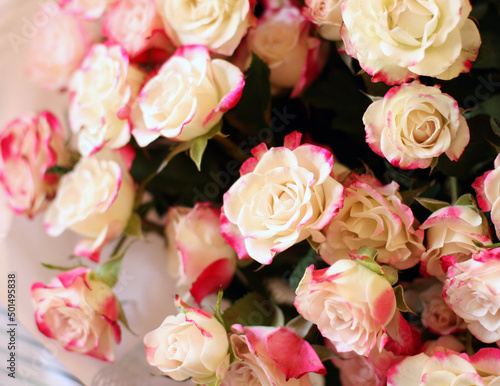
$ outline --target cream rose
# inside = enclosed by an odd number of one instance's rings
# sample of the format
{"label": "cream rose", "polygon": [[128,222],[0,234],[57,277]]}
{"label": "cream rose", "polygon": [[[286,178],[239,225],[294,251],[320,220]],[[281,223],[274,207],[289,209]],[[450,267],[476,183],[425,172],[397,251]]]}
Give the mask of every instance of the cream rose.
{"label": "cream rose", "polygon": [[372,348],[377,347],[381,349],[387,339],[386,328],[396,314],[396,301],[393,289],[387,279],[375,273],[356,261],[346,259],[335,262],[330,268],[315,271],[312,265],[306,271],[296,291],[297,296],[294,304],[300,314],[306,319],[317,325],[319,330],[324,337],[330,340],[338,352],[354,351],[358,354],[367,356]]}
{"label": "cream rose", "polygon": [[0,180],[8,205],[18,214],[25,214],[32,218],[45,208],[48,202],[55,195],[59,178],[56,174],[45,174],[52,166],[63,165],[66,161],[67,155],[64,144],[65,140],[63,130],[59,122],[51,113],[45,111],[38,114],[25,114],[8,123],[0,133]]}
{"label": "cream rose", "polygon": [[226,288],[232,280],[236,267],[237,256],[235,252],[222,236],[220,232],[220,209],[214,207],[207,203],[197,203],[194,208],[178,207],[171,207],[167,213],[165,233],[167,240],[167,264],[170,275],[176,280],[176,285],[182,296],[190,293],[199,305],[204,297],[212,293],[217,293],[221,287]]}
{"label": "cream rose", "polygon": [[224,367],[229,356],[229,342],[225,328],[211,315],[201,309],[189,308],[184,308],[183,312],[167,317],[158,328],[146,334],[144,338],[147,360],[150,365],[156,367],[165,374],[177,381],[183,381],[191,378],[193,382],[201,384],[209,384],[217,380],[217,370]]}
{"label": "cream rose", "polygon": [[63,10],[68,13],[87,20],[95,20],[100,18],[109,5],[117,1],[118,0],[60,0],[60,5]]}
{"label": "cream rose", "polygon": [[60,235],[67,227],[86,238],[75,247],[75,255],[85,256],[95,261],[99,261],[99,253],[105,243],[122,233],[132,213],[135,194],[134,182],[128,172],[121,154],[116,151],[103,150],[95,155],[80,160],[72,171],[64,175],[61,179],[57,195],[50,205],[45,216],[45,227],[48,234],[54,237]]}
{"label": "cream rose", "polygon": [[133,108],[132,117],[135,126],[133,134],[139,145],[144,147],[161,136],[178,141],[187,141],[208,133],[221,119],[223,114],[237,104],[241,96],[244,84],[244,77],[239,69],[225,60],[217,59],[211,60],[209,53],[205,47],[201,46],[182,47],[162,66],[158,73],[147,82],[142,89]]}
{"label": "cream rose", "polygon": [[392,165],[405,169],[428,168],[434,159],[445,153],[450,160],[455,161],[459,159],[470,139],[469,129],[465,118],[461,115],[457,102],[450,96],[441,92],[438,87],[425,86],[416,81],[411,83],[392,88],[382,99],[374,102],[369,106],[363,117],[367,142],[374,152],[386,158]]}
{"label": "cream rose", "polygon": [[102,44],[95,44],[90,50],[80,67],[73,75],[70,86],[71,96],[69,115],[70,126],[73,132],[78,133],[77,147],[80,153],[85,156],[93,153],[105,146],[115,149],[125,146],[129,142],[131,129],[129,117],[132,103],[138,93],[145,76],[143,71],[129,64],[128,56],[122,47],[118,45],[107,46]]}
{"label": "cream rose", "polygon": [[49,23],[39,30],[30,44],[27,63],[28,63],[27,70],[28,77],[40,86],[50,90],[57,90],[66,88],[73,73],[77,68],[86,53],[89,44],[86,32],[79,20],[72,16],[65,14],[57,7],[57,12],[52,15]]}
{"label": "cream rose", "polygon": [[[268,149],[264,143],[253,149],[254,158],[247,160],[242,166],[240,172],[241,176],[224,196],[223,216],[229,223],[233,224],[244,239],[244,246],[249,256],[262,264],[270,264],[275,254],[281,252],[295,244],[310,237],[317,242],[325,241],[320,231],[338,211],[342,205],[343,197],[343,186],[332,178],[333,157],[331,153],[323,148],[309,144],[300,145],[301,134],[295,132],[285,137],[285,146]],[[238,243],[234,234],[229,233],[224,225],[221,232],[232,246]]]}
{"label": "cream rose", "polygon": [[121,0],[113,5],[110,10],[106,14],[103,21],[102,30],[103,36],[107,37],[111,42],[121,44],[131,57],[147,48],[151,39],[156,31],[162,29],[162,23],[155,5],[155,0]]}
{"label": "cream rose", "polygon": [[48,337],[57,340],[66,350],[87,355],[103,360],[111,362],[115,359],[113,341],[120,344],[121,336],[121,330],[118,324],[120,306],[112,292],[111,288],[98,279],[97,274],[85,267],[79,267],[60,274],[47,287],[42,283],[34,283],[31,288],[31,294],[36,308],[35,313],[35,319],[38,329]]}
{"label": "cream rose", "polygon": [[468,72],[477,56],[481,41],[478,29],[472,20],[468,18],[472,8],[468,0],[460,0],[449,2],[434,0],[416,2],[412,0],[399,0],[388,3],[381,0],[344,0],[342,10],[343,24],[341,32],[348,54],[359,60],[361,67],[373,77],[373,81],[382,81],[388,84],[398,84],[420,76],[430,76],[446,80],[454,78],[463,72]]}
{"label": "cream rose", "polygon": [[498,286],[500,275],[500,248],[490,249],[474,255],[472,259],[458,263],[454,257],[450,256],[445,260],[449,266],[447,273],[447,279],[444,284],[443,291],[443,297],[448,306],[459,316],[464,319],[470,332],[482,342],[491,343],[500,341],[500,290]]}
{"label": "cream rose", "polygon": [[319,26],[319,34],[327,40],[336,41],[342,40],[340,30],[342,23],[342,17],[341,8],[342,0],[306,0],[306,7],[304,9],[305,16],[314,23]]}
{"label": "cream rose", "polygon": [[495,227],[497,237],[500,237],[500,188],[499,190],[500,182],[500,155],[494,160],[494,170],[488,171],[482,176],[477,178],[472,186],[476,190],[478,203],[483,212],[491,212],[491,219]]}
{"label": "cream rose", "polygon": [[378,251],[377,262],[392,265],[399,269],[407,269],[417,264],[424,250],[423,243],[423,231],[416,228],[414,224],[415,220],[411,209],[402,202],[398,191],[399,187],[395,182],[384,186],[380,182],[370,175],[358,175],[352,174],[344,185],[344,205],[323,231],[326,239],[319,247],[319,252],[324,261],[330,264],[340,259],[349,258],[348,254],[364,246],[370,247]]}
{"label": "cream rose", "polygon": [[426,231],[427,241],[427,250],[421,257],[421,270],[431,275],[435,276],[442,281],[446,280],[446,275],[441,266],[441,256],[451,255],[455,256],[457,262],[461,262],[470,258],[472,254],[480,251],[480,248],[474,245],[473,241],[479,241],[485,245],[492,244],[488,236],[489,232],[488,224],[477,210],[471,207],[470,206],[451,206],[440,209],[433,213],[419,228]]}
{"label": "cream rose", "polygon": [[255,18],[253,14],[253,10],[255,3],[251,0],[206,0],[198,2],[188,2],[184,0],[156,0],[156,6],[161,16],[168,36],[178,46],[201,45],[205,46],[211,51],[228,56],[232,55],[234,51],[249,28],[255,24]]}

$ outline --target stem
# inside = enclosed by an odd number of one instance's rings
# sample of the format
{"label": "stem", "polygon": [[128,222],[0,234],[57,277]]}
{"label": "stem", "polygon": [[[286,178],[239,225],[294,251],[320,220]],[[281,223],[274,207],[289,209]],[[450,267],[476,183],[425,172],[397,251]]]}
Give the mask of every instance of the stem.
{"label": "stem", "polygon": [[142,217],[141,221],[144,228],[154,231],[163,236],[164,236],[164,226],[162,225],[146,219]]}
{"label": "stem", "polygon": [[227,138],[226,137],[217,135],[213,138],[226,150],[226,152],[236,160],[241,163],[245,162],[249,157],[248,155],[243,154],[236,144]]}
{"label": "stem", "polygon": [[123,235],[116,246],[115,247],[111,255],[111,257],[116,256],[120,250],[127,238],[127,236]]}
{"label": "stem", "polygon": [[458,197],[458,179],[455,177],[450,177],[450,182],[451,198],[451,202],[454,203],[457,201]]}
{"label": "stem", "polygon": [[138,188],[135,200],[134,206],[134,210],[136,210],[142,204],[142,200],[147,184],[159,174],[155,170],[155,172],[151,174],[142,181]]}

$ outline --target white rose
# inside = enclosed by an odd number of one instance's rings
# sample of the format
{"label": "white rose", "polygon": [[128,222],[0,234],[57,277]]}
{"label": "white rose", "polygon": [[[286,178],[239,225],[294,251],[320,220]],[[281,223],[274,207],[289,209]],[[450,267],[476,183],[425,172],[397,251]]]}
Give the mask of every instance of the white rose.
{"label": "white rose", "polygon": [[417,229],[414,225],[415,220],[411,209],[402,203],[402,199],[398,191],[399,187],[395,182],[384,186],[369,174],[361,175],[352,174],[344,185],[344,205],[323,231],[326,239],[319,247],[319,252],[324,261],[330,264],[340,259],[349,258],[349,253],[353,252],[364,246],[378,250],[377,261],[384,264],[389,264],[399,269],[407,269],[417,264],[424,249],[423,244],[423,231]]}
{"label": "white rose", "polygon": [[386,158],[392,165],[404,169],[428,168],[434,159],[445,153],[450,160],[457,161],[460,157],[469,141],[470,136],[467,122],[460,112],[457,102],[450,96],[441,92],[439,88],[426,86],[417,81],[392,88],[382,99],[374,102],[369,106],[363,117],[366,134],[366,141],[374,152]]}
{"label": "white rose", "polygon": [[60,5],[63,10],[68,13],[87,20],[95,20],[100,18],[109,5],[118,0],[60,0]]}
{"label": "white rose", "polygon": [[473,242],[475,240],[487,245],[492,243],[488,236],[489,230],[488,225],[478,211],[467,206],[450,206],[438,210],[431,215],[419,228],[426,231],[427,241],[427,250],[421,257],[421,270],[436,277],[443,282],[446,278],[446,274],[441,267],[441,256],[454,255],[457,262],[462,262],[470,258],[472,254],[481,251]]}
{"label": "white rose", "polygon": [[340,29],[342,24],[342,17],[341,8],[342,0],[306,0],[306,8],[304,9],[304,13],[311,21],[319,26],[319,32],[322,37],[328,40],[335,41],[342,40],[340,33]]}
{"label": "white rose", "polygon": [[229,342],[225,328],[211,315],[201,309],[187,308],[176,316],[168,316],[158,328],[146,334],[144,338],[147,360],[149,364],[156,367],[174,380],[181,381],[191,378],[194,383],[207,384],[215,381],[218,368],[223,367],[228,356]]}
{"label": "white rose", "polygon": [[59,236],[67,227],[86,238],[75,247],[75,254],[88,257],[98,262],[100,250],[106,242],[119,235],[125,227],[132,212],[135,194],[134,182],[125,167],[120,155],[110,150],[104,150],[90,157],[81,159],[72,171],[64,175],[61,179],[57,195],[48,208],[45,218],[45,229],[51,237]]}
{"label": "white rose", "polygon": [[484,212],[491,211],[491,219],[495,227],[497,237],[500,237],[500,188],[499,190],[500,182],[500,155],[494,160],[494,170],[485,172],[483,176],[478,177],[472,186],[477,191],[477,200],[480,207]]}
{"label": "white rose", "polygon": [[255,19],[253,12],[254,2],[250,0],[206,0],[198,2],[188,2],[184,0],[156,0],[156,4],[163,21],[167,34],[177,46],[202,45],[207,47],[211,51],[226,55],[232,55],[234,51],[249,28],[254,25]]}
{"label": "white rose", "polygon": [[93,45],[80,67],[73,75],[70,86],[71,96],[69,116],[70,125],[73,132],[78,133],[78,149],[81,154],[86,156],[95,152],[104,146],[116,149],[124,146],[129,142],[131,129],[129,118],[131,105],[140,88],[145,76],[144,72],[135,67],[130,65],[128,56],[122,47],[118,45],[108,46],[101,44]]}
{"label": "white rose", "polygon": [[448,306],[459,316],[464,319],[470,332],[479,340],[486,343],[500,342],[500,290],[498,284],[500,280],[500,247],[489,250],[485,250],[473,256],[473,258],[463,262],[457,262],[452,255],[445,259],[449,265],[447,276],[443,289],[443,297]]}
{"label": "white rose", "polygon": [[358,354],[368,356],[371,349],[375,347],[382,348],[387,337],[386,327],[396,314],[396,301],[393,289],[387,279],[375,273],[354,260],[343,259],[336,262],[329,268],[315,271],[312,265],[306,270],[304,276],[296,290],[295,306],[300,314],[306,319],[317,325],[319,330],[324,337],[330,340],[338,352],[354,351]]}
{"label": "white rose", "polygon": [[344,24],[341,32],[348,54],[359,60],[361,66],[365,71],[374,76],[373,81],[382,81],[388,84],[398,84],[420,76],[431,76],[446,80],[453,78],[464,72],[468,72],[477,56],[481,40],[478,29],[472,20],[468,18],[472,8],[468,0],[460,0],[449,2],[434,0],[415,2],[411,0],[403,0],[386,3],[382,0],[344,0],[342,14]]}
{"label": "white rose", "polygon": [[[343,186],[332,178],[333,155],[322,147],[306,144],[300,146],[301,134],[295,132],[285,137],[285,146],[268,149],[263,143],[252,151],[254,157],[244,163],[240,171],[241,176],[224,196],[223,212],[228,221],[236,226],[244,239],[244,245],[249,256],[262,264],[270,264],[276,252],[281,252],[295,244],[310,237],[317,242],[325,241],[320,231],[338,211],[342,205],[343,197]],[[227,233],[223,227],[222,232],[231,245],[236,244],[232,234]]]}
{"label": "white rose", "polygon": [[201,46],[180,47],[176,52],[161,68],[158,73],[147,82],[142,89],[133,108],[132,117],[135,126],[133,134],[139,145],[144,147],[161,136],[179,141],[187,141],[208,133],[221,119],[224,112],[235,106],[240,99],[244,84],[244,77],[239,69],[225,60],[217,59],[211,60],[209,53],[205,47]]}
{"label": "white rose", "polygon": [[79,20],[74,17],[64,13],[58,9],[57,13],[51,16],[50,22],[38,31],[34,38],[30,43],[27,72],[29,78],[44,88],[51,90],[63,89],[67,87],[71,76],[78,66],[86,53],[89,44],[85,31]]}

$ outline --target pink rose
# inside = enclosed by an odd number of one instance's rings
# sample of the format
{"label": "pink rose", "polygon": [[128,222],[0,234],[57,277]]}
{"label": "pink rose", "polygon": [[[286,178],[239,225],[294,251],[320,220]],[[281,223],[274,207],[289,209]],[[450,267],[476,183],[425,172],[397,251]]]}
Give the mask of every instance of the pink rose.
{"label": "pink rose", "polygon": [[429,340],[425,342],[422,346],[420,351],[430,356],[434,355],[435,353],[440,351],[443,352],[451,351],[459,353],[465,351],[466,347],[458,338],[453,335],[448,335],[444,336],[440,336],[437,340]]}
{"label": "pink rose", "polygon": [[227,287],[231,281],[236,268],[237,254],[220,234],[220,209],[214,207],[207,203],[197,203],[193,209],[182,207],[171,207],[167,213],[165,233],[167,240],[167,264],[170,275],[176,279],[176,284],[181,293],[190,293],[199,305],[204,297],[212,293],[217,293],[219,289]]}
{"label": "pink rose", "polygon": [[469,128],[465,119],[460,112],[458,104],[452,97],[441,92],[438,86],[426,86],[417,81],[390,89],[383,98],[372,103],[367,109],[363,117],[366,134],[366,141],[374,152],[386,158],[392,165],[404,169],[424,169],[430,166],[434,159],[445,153],[450,160],[455,161],[459,159],[470,139]]}
{"label": "pink rose", "polygon": [[57,7],[57,12],[51,16],[50,22],[38,31],[34,38],[30,43],[27,72],[29,78],[42,87],[51,90],[63,89],[67,87],[71,76],[78,66],[86,53],[89,43],[86,33],[83,26],[79,20],[72,16],[64,13]]}
{"label": "pink rose", "polygon": [[50,113],[45,111],[37,115],[33,114],[26,114],[8,123],[0,133],[0,179],[8,205],[18,214],[25,214],[32,217],[45,208],[48,201],[55,195],[59,178],[54,174],[45,174],[53,166],[64,164],[66,160],[65,140],[63,131],[58,120]]}
{"label": "pink rose", "polygon": [[307,269],[296,291],[297,296],[294,304],[300,314],[306,319],[317,325],[319,330],[324,337],[330,340],[338,352],[354,351],[358,354],[367,356],[372,348],[376,347],[380,349],[388,342],[387,327],[396,314],[396,299],[392,288],[388,280],[372,271],[356,261],[343,259],[336,262],[329,268],[315,271],[312,265]]}
{"label": "pink rose", "polygon": [[224,113],[235,106],[240,99],[245,82],[244,76],[238,68],[223,59],[211,59],[208,50],[202,46],[189,46],[180,48],[175,53],[160,69],[157,73],[148,80],[142,89],[133,108],[132,117],[135,127],[132,134],[142,148],[160,137],[170,138],[176,141],[187,141],[206,134],[221,120]]}
{"label": "pink rose", "polygon": [[300,145],[301,134],[295,132],[285,137],[284,146],[268,149],[264,143],[251,150],[254,157],[246,161],[240,169],[241,176],[224,196],[223,216],[221,232],[238,253],[240,258],[244,257],[245,253],[262,264],[270,264],[275,254],[281,252],[295,244],[310,237],[317,242],[325,241],[320,231],[336,214],[342,205],[343,186],[332,178],[333,157],[331,153],[323,148],[308,144]]}
{"label": "pink rose", "polygon": [[487,343],[500,342],[500,289],[498,285],[500,278],[500,248],[490,249],[474,255],[472,259],[459,263],[452,255],[444,259],[443,265],[448,265],[447,276],[443,289],[443,297],[447,305],[459,316],[464,319],[470,332],[481,341]]}
{"label": "pink rose", "polygon": [[60,0],[60,5],[63,10],[68,13],[81,18],[88,20],[95,20],[100,18],[109,5],[117,0]]}
{"label": "pink rose", "polygon": [[461,262],[471,258],[473,253],[479,252],[481,249],[474,245],[473,241],[475,240],[487,245],[492,243],[489,237],[489,226],[477,209],[467,206],[448,206],[434,212],[419,228],[426,231],[427,241],[427,251],[422,254],[421,259],[421,270],[425,273],[435,276],[442,281],[446,280],[446,275],[441,266],[441,257],[448,255],[455,255],[456,261]]}
{"label": "pink rose", "polygon": [[395,182],[384,186],[370,174],[360,175],[352,174],[344,184],[344,205],[323,231],[327,240],[320,245],[319,252],[324,261],[330,264],[341,259],[349,258],[349,253],[353,252],[363,246],[368,246],[378,251],[377,262],[392,265],[398,269],[407,269],[417,264],[424,250],[423,243],[423,231],[416,228],[413,214],[410,208],[404,204],[398,191],[399,187]]}
{"label": "pink rose", "polygon": [[236,386],[245,385],[252,386],[263,385],[267,386],[280,385],[311,386],[308,373],[317,373],[325,375],[326,371],[321,361],[311,345],[291,330],[285,327],[244,327],[236,323],[232,328],[233,334],[229,338],[236,358],[240,360],[235,362],[229,369],[222,383],[223,386]]}
{"label": "pink rose", "polygon": [[495,227],[497,237],[500,237],[500,191],[499,187],[500,181],[500,155],[496,157],[494,164],[494,170],[485,172],[484,175],[477,178],[472,186],[476,190],[478,203],[483,212],[491,212],[491,219]]}
{"label": "pink rose", "polygon": [[35,320],[39,330],[48,337],[57,340],[66,350],[87,355],[103,360],[113,362],[115,357],[114,353],[113,340],[119,344],[121,339],[121,331],[118,324],[119,314],[119,304],[112,292],[111,288],[98,279],[97,274],[84,267],[80,267],[60,274],[47,286],[41,283],[34,283],[31,288],[31,293],[36,307]]}
{"label": "pink rose", "polygon": [[149,45],[155,32],[162,29],[162,23],[156,9],[154,0],[120,0],[114,4],[104,17],[102,29],[102,34],[112,43],[117,43],[123,46],[131,57],[146,49]]}

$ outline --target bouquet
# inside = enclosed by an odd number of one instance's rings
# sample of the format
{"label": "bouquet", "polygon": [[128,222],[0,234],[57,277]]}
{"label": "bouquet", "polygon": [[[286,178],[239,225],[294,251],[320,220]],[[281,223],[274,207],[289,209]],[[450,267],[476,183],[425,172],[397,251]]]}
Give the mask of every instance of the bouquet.
{"label": "bouquet", "polygon": [[416,0],[203,0],[62,0],[42,3],[47,19],[31,39],[10,33],[12,47],[30,43],[27,75],[34,83],[66,98],[66,116],[55,116],[50,107],[13,118],[0,131],[0,180],[7,204],[18,216],[42,217],[46,233],[54,238],[71,231],[81,237],[64,267],[33,260],[54,272],[53,281],[32,283],[31,291],[35,321],[40,332],[68,351],[113,363],[122,335],[134,333],[115,288],[131,245],[145,245],[153,233],[164,238],[164,278],[178,295],[164,300],[179,310],[141,338],[152,375],[202,385],[459,385],[493,385],[500,382],[500,155],[500,31],[500,4],[493,0]]}

